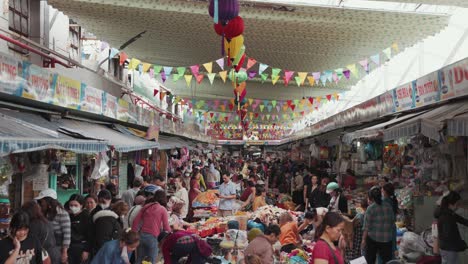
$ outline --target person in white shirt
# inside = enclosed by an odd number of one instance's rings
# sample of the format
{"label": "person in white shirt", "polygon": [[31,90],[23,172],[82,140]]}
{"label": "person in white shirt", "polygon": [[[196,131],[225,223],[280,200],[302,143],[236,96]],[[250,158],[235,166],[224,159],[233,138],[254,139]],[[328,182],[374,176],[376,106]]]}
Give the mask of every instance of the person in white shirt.
{"label": "person in white shirt", "polygon": [[214,189],[220,182],[220,173],[215,167],[213,163],[210,163],[209,168],[207,175],[207,187],[210,189]]}
{"label": "person in white shirt", "polygon": [[134,179],[132,188],[127,190],[122,193],[122,200],[127,203],[128,206],[131,207],[134,205],[134,200],[143,183],[143,178],[139,177],[138,177]]}
{"label": "person in white shirt", "polygon": [[181,210],[180,214],[180,218],[184,219],[187,217],[189,206],[189,198],[187,189],[183,187],[183,184],[181,178],[178,177],[174,179],[174,183],[176,187],[176,191],[174,195],[176,197],[184,202],[184,204]]}

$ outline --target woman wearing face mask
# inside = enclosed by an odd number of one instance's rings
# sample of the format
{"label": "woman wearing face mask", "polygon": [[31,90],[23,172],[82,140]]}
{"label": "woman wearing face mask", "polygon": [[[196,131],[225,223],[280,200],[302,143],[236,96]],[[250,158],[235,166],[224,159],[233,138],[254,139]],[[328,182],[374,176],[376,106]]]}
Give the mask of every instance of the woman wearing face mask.
{"label": "woman wearing face mask", "polygon": [[450,193],[443,198],[440,207],[436,209],[435,216],[438,220],[437,225],[438,229],[440,253],[442,258],[442,264],[456,264],[460,263],[459,260],[458,253],[467,250],[467,245],[461,236],[457,224],[461,224],[468,227],[468,219],[464,218],[456,213],[457,205],[461,198],[458,192],[450,191]]}
{"label": "woman wearing face mask", "polygon": [[91,264],[129,264],[131,256],[140,243],[140,238],[138,233],[128,229],[124,231],[119,240],[113,240],[106,242],[103,246],[98,252],[91,262]]}
{"label": "woman wearing face mask", "polygon": [[314,248],[312,256],[313,256],[313,264],[343,264],[345,263],[340,249],[333,244],[340,239],[342,232],[344,228],[344,220],[341,215],[335,212],[328,212],[325,216],[321,224],[317,229],[316,234],[317,242]]}
{"label": "woman wearing face mask", "polygon": [[35,237],[29,235],[29,229],[30,225],[29,221],[29,217],[27,213],[22,211],[20,211],[13,215],[10,224],[10,237],[0,240],[0,263],[9,264],[23,263],[34,264],[43,264],[41,251],[42,251],[40,243]]}
{"label": "woman wearing face mask", "polygon": [[83,210],[84,199],[81,195],[75,194],[70,197],[68,202],[70,214],[71,228],[71,243],[68,252],[69,257],[68,262],[70,264],[79,264],[87,261],[89,257],[90,248],[89,239],[90,218],[87,210]]}

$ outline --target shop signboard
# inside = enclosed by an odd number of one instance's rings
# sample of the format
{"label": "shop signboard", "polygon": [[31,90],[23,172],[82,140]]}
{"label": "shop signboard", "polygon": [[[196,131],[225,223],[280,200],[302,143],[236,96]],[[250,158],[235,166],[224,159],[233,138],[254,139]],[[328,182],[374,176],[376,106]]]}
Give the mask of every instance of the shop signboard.
{"label": "shop signboard", "polygon": [[395,109],[396,113],[397,112],[408,110],[414,108],[414,106],[412,82],[406,84],[396,88],[392,91],[393,93],[393,97]]}
{"label": "shop signboard", "polygon": [[17,60],[9,55],[4,54],[0,54],[0,92],[12,95],[21,96],[21,89],[23,81],[22,74],[20,71],[22,71],[22,62]]}
{"label": "shop signboard", "polygon": [[103,91],[87,85],[83,83],[82,85],[81,92],[81,97],[80,110],[89,112],[101,115],[103,112]]}
{"label": "shop signboard", "polygon": [[415,107],[419,107],[424,106],[438,102],[440,99],[439,89],[438,82],[438,76],[437,72],[433,72],[416,80],[412,82],[413,90],[413,98],[414,96]]}
{"label": "shop signboard", "polygon": [[103,101],[102,99],[103,105],[103,115],[111,118],[116,119],[117,117],[117,98],[114,96],[106,92],[103,92],[102,97],[103,95]]}
{"label": "shop signboard", "polygon": [[52,78],[52,86],[54,90],[54,98],[53,102],[55,105],[62,106],[68,108],[74,109],[78,109],[80,105],[81,99],[81,82],[58,74],[54,74]]}
{"label": "shop signboard", "polygon": [[446,67],[438,71],[438,78],[440,85],[440,96],[441,100],[445,100],[450,99],[454,97],[458,97],[468,95],[468,60],[466,59]]}
{"label": "shop signboard", "polygon": [[379,116],[382,116],[395,112],[395,104],[394,104],[392,91],[389,91],[379,96],[379,106],[378,104],[379,112]]}
{"label": "shop signboard", "polygon": [[25,98],[40,101],[46,103],[52,103],[54,99],[54,91],[51,85],[51,75],[49,71],[28,62],[23,62],[23,79],[25,80],[25,84],[22,88],[22,97]]}
{"label": "shop signboard", "polygon": [[129,102],[119,98],[118,100],[117,107],[117,119],[121,121],[127,122],[129,119]]}

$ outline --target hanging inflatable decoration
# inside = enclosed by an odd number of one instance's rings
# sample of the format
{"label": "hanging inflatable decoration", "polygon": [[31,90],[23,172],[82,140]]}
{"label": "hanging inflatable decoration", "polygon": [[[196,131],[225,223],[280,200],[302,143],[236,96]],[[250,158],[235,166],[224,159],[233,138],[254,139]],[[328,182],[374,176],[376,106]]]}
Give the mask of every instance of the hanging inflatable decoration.
{"label": "hanging inflatable decoration", "polygon": [[231,39],[243,34],[244,30],[244,23],[243,19],[239,16],[237,16],[225,24],[220,22],[214,24],[214,28],[216,33],[221,36]]}
{"label": "hanging inflatable decoration", "polygon": [[238,63],[235,67],[235,71],[238,72],[239,72],[243,65],[246,57],[245,53],[244,53]]}
{"label": "hanging inflatable decoration", "polygon": [[240,35],[236,37],[231,39],[224,38],[224,46],[225,52],[231,62],[233,62],[235,58],[236,55],[239,54],[239,50],[240,51],[244,44],[244,39],[243,35]]}
{"label": "hanging inflatable decoration", "polygon": [[237,72],[236,73],[234,69],[232,69],[228,76],[229,76],[229,79],[234,82],[235,80],[237,84],[238,83],[242,83],[244,82],[248,79],[248,75],[246,70],[245,69],[241,69]]}
{"label": "hanging inflatable decoration", "polygon": [[220,23],[218,22],[225,23],[225,24],[230,20],[238,16],[239,12],[239,4],[238,0],[210,0],[209,5],[209,15],[213,18],[215,23]]}

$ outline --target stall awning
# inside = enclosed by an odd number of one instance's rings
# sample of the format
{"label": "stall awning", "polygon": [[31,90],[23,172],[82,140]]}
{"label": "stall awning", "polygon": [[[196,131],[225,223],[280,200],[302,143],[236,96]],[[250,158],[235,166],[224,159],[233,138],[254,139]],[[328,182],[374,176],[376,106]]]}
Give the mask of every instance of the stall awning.
{"label": "stall awning", "polygon": [[103,125],[75,120],[63,119],[58,121],[60,125],[59,132],[76,137],[80,136],[84,138],[93,139],[105,140],[119,152],[128,152],[148,149],[159,148],[159,144],[156,142],[148,141],[135,136],[124,134]]}
{"label": "stall awning", "polygon": [[420,113],[415,113],[409,114],[395,118],[386,122],[382,123],[366,128],[349,133],[348,133],[344,135],[342,140],[344,143],[351,144],[353,140],[363,138],[374,138],[378,137],[382,135],[384,130],[385,129],[393,125],[395,125],[411,118],[421,114],[425,112],[418,112]]}
{"label": "stall awning", "polygon": [[160,146],[159,149],[164,150],[170,149],[177,148],[187,147],[188,145],[187,143],[182,141],[183,140],[177,137],[163,135],[159,135],[158,141]]}
{"label": "stall awning", "polygon": [[464,113],[468,113],[468,104],[465,102],[458,102],[444,105],[429,111],[423,114],[403,122],[384,131],[384,140],[386,141],[395,140],[404,137],[420,134],[437,141],[441,141],[440,131],[443,129],[444,121]]}
{"label": "stall awning", "polygon": [[72,151],[78,153],[96,153],[107,150],[107,141],[103,140],[93,140],[77,139],[47,128],[53,127],[53,122],[49,122],[38,115],[28,114],[32,118],[39,120],[45,124],[49,123],[50,126],[45,126],[43,127],[12,116],[5,114],[7,112],[2,110],[0,113],[0,155],[6,155],[10,153],[17,153],[35,151],[47,149],[58,149]]}
{"label": "stall awning", "polygon": [[464,113],[451,119],[447,121],[447,132],[448,136],[468,136],[468,113]]}

